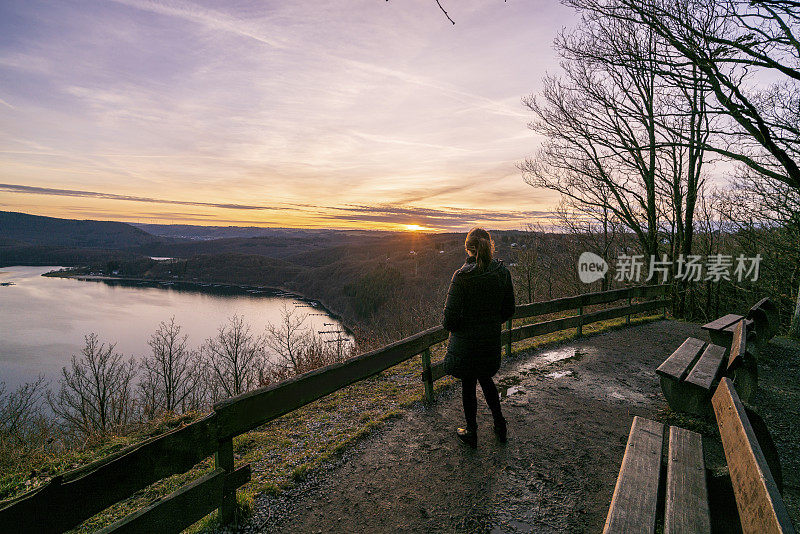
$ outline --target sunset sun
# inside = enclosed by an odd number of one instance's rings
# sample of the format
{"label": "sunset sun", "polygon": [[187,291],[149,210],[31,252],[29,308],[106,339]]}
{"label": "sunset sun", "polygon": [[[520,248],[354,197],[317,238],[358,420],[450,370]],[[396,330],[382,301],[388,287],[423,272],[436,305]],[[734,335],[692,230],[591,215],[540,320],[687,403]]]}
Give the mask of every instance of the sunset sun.
{"label": "sunset sun", "polygon": [[407,231],[416,231],[429,230],[430,228],[415,224],[405,224],[404,226]]}

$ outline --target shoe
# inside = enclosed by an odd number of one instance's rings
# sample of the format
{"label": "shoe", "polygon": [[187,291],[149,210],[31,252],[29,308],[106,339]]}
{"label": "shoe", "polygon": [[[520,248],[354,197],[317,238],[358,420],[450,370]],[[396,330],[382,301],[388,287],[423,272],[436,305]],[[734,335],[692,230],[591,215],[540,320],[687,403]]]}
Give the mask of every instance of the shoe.
{"label": "shoe", "polygon": [[463,442],[471,447],[471,448],[476,449],[477,447],[477,434],[476,430],[460,428],[458,428],[457,433],[458,438]]}
{"label": "shoe", "polygon": [[507,427],[506,420],[503,418],[498,420],[494,424],[494,432],[498,441],[501,443],[507,443]]}

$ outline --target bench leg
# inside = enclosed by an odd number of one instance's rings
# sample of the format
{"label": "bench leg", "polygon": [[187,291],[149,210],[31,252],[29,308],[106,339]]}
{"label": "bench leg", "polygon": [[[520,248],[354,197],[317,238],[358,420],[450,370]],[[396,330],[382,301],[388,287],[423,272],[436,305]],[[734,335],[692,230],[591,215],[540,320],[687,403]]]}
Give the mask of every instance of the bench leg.
{"label": "bench leg", "polygon": [[711,396],[711,392],[690,384],[661,376],[660,381],[662,391],[670,407],[674,411],[688,413],[703,417],[712,417],[713,412],[710,401]]}
{"label": "bench leg", "polygon": [[729,332],[711,330],[709,332],[709,336],[713,344],[724,347],[730,348],[733,338],[733,334]]}
{"label": "bench leg", "polygon": [[751,366],[742,366],[730,372],[728,376],[734,383],[735,388],[741,400],[746,403],[750,400],[757,390],[757,370]]}

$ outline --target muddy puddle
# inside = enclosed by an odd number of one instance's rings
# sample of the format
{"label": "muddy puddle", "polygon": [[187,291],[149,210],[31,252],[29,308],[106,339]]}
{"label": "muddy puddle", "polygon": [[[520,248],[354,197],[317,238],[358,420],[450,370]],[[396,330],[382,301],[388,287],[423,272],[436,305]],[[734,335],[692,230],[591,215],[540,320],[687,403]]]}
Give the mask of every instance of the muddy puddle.
{"label": "muddy puddle", "polygon": [[630,388],[606,387],[604,389],[604,393],[607,398],[620,402],[637,404],[642,405],[646,405],[649,401],[642,392]]}
{"label": "muddy puddle", "polygon": [[553,379],[558,379],[574,375],[574,372],[571,370],[561,370],[545,374],[543,377]]}
{"label": "muddy puddle", "polygon": [[535,357],[529,362],[518,368],[515,374],[505,376],[498,381],[497,386],[501,399],[520,394],[525,394],[526,391],[522,384],[523,379],[538,376],[556,380],[568,377],[576,377],[573,370],[556,370],[548,373],[544,372],[547,367],[559,362],[579,359],[589,353],[584,347],[560,347],[551,350],[545,351]]}
{"label": "muddy puddle", "polygon": [[497,388],[501,399],[506,398],[512,395],[525,393],[525,391],[520,384],[522,380],[519,375],[504,376],[497,382]]}
{"label": "muddy puddle", "polygon": [[531,361],[520,368],[520,373],[525,374],[532,372],[538,371],[548,366],[561,361],[581,358],[589,354],[585,347],[560,347],[555,349],[546,351],[532,358]]}

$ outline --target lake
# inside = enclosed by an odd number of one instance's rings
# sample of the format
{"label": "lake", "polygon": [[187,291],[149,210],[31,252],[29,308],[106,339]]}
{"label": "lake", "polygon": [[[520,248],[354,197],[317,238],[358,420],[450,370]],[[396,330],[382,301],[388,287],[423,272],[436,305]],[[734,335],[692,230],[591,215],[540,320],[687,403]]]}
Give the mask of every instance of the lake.
{"label": "lake", "polygon": [[[317,303],[277,291],[256,292],[234,287],[146,283],[110,281],[92,281],[40,276],[59,267],[37,267],[15,266],[0,268],[0,284],[10,282],[14,285],[0,285],[0,378],[10,390],[42,373],[50,380],[59,378],[61,367],[68,365],[73,354],[80,354],[86,333],[96,332],[101,341],[116,343],[117,352],[139,359],[150,351],[147,341],[161,321],[168,321],[173,316],[188,338],[188,346],[197,348],[234,314],[242,316],[255,334],[262,334],[268,323],[279,324],[283,305],[307,315],[306,323],[314,332],[342,330],[340,322],[329,316]],[[321,334],[322,339],[336,339],[337,334]]]}

